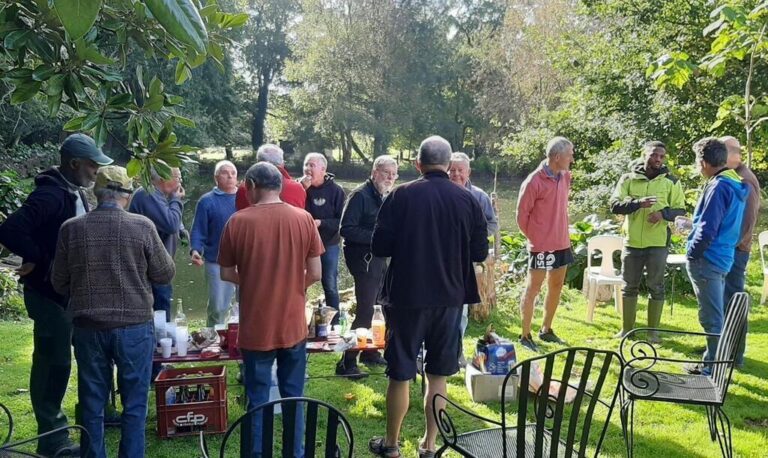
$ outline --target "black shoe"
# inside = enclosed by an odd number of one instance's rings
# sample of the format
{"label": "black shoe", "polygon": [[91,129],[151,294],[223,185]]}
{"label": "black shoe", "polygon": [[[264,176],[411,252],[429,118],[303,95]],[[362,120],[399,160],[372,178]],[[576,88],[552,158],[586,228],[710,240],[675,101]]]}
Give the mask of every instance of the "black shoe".
{"label": "black shoe", "polygon": [[104,427],[121,427],[121,415],[111,404],[105,409],[104,418]]}
{"label": "black shoe", "polygon": [[342,361],[336,364],[336,369],[335,371],[336,375],[348,378],[354,380],[362,379],[368,376],[368,374],[362,372],[357,365],[351,366],[345,366]]}
{"label": "black shoe", "polygon": [[379,352],[363,352],[360,354],[359,361],[360,363],[368,365],[379,365],[386,366],[387,362]]}
{"label": "black shoe", "polygon": [[561,345],[566,343],[556,335],[552,329],[545,332],[542,330],[539,331],[538,336],[540,340],[547,342],[561,344]]}
{"label": "black shoe", "polygon": [[534,342],[531,335],[529,334],[526,336],[520,336],[520,337],[519,341],[521,345],[530,350],[537,353],[540,351],[538,347]]}
{"label": "black shoe", "polygon": [[72,458],[81,456],[80,450],[80,446],[76,444],[70,440],[67,440],[66,442],[49,450],[38,450],[37,453],[42,456],[46,457],[57,458],[72,457]]}

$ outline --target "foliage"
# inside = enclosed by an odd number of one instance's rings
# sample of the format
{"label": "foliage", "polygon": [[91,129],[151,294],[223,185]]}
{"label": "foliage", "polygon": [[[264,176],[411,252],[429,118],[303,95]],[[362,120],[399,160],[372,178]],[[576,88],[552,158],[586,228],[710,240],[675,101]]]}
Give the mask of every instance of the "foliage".
{"label": "foliage", "polygon": [[0,320],[4,321],[15,320],[20,320],[26,316],[26,311],[15,273],[8,269],[4,268],[0,268]]}
{"label": "foliage", "polygon": [[8,216],[16,210],[21,207],[29,191],[28,186],[24,185],[19,179],[18,174],[12,170],[0,171],[0,221],[4,221]]}
{"label": "foliage", "polygon": [[11,104],[21,104],[37,96],[45,98],[49,115],[56,116],[64,104],[76,114],[63,126],[65,130],[89,132],[100,146],[106,143],[111,131],[118,126],[127,131],[127,143],[124,147],[131,150],[133,157],[128,167],[131,175],[140,175],[145,183],[149,182],[149,168],[155,168],[162,176],[168,176],[171,168],[188,160],[184,154],[193,148],[177,144],[175,125],[193,126],[192,122],[175,111],[182,101],[180,97],[167,91],[164,83],[155,76],[145,78],[141,65],[127,77],[123,72],[129,54],[139,49],[149,56],[176,61],[175,80],[178,85],[190,78],[192,69],[203,64],[208,58],[221,65],[226,30],[243,25],[248,15],[222,13],[214,0],[200,8],[191,0],[56,0],[51,3],[32,0],[16,0],[0,5],[0,37],[3,41],[3,52],[0,56],[0,76],[15,87],[10,97]]}
{"label": "foliage", "polygon": [[58,151],[58,147],[49,143],[28,145],[20,143],[15,146],[7,148],[0,147],[0,161],[3,165],[4,169],[11,170],[17,173],[20,179],[33,176],[50,166],[58,164],[60,157]]}

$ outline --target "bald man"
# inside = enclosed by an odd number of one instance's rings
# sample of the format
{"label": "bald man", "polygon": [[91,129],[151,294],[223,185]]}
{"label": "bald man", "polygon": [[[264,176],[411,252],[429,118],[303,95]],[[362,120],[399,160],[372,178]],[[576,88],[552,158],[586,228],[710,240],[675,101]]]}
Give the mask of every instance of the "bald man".
{"label": "bald man", "polygon": [[[745,283],[745,273],[751,250],[753,232],[758,217],[760,204],[760,185],[755,175],[747,166],[742,163],[741,146],[737,138],[729,136],[719,138],[726,146],[728,153],[726,166],[734,170],[748,186],[749,192],[742,222],[740,242],[736,246],[733,266],[726,276],[723,303],[727,306],[733,294],[744,291]],[[745,328],[743,337],[735,361],[737,367],[743,367],[747,328]]]}

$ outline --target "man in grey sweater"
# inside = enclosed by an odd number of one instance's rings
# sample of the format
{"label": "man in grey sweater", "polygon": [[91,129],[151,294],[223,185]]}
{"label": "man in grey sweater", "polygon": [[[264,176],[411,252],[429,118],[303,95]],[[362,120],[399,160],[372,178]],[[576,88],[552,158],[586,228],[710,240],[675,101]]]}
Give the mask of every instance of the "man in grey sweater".
{"label": "man in grey sweater", "polygon": [[134,187],[125,169],[116,165],[99,168],[94,189],[99,204],[94,211],[67,221],[61,227],[53,265],[52,284],[58,293],[68,297],[74,325],[73,340],[78,368],[78,396],[82,411],[82,421],[90,436],[88,456],[106,458],[103,424],[104,406],[110,390],[112,361],[117,366],[119,386],[123,407],[119,456],[144,457],[146,416],[152,357],[155,345],[152,315],[153,297],[151,283],[165,284],[171,281],[175,273],[173,260],[165,249],[149,218],[125,211]]}

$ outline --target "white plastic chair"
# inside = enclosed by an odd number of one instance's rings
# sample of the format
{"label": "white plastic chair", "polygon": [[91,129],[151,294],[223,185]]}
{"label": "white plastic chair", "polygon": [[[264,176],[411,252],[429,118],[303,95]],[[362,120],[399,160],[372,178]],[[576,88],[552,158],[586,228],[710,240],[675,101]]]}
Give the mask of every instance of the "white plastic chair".
{"label": "white plastic chair", "polygon": [[[587,321],[592,322],[596,303],[598,286],[607,285],[613,286],[614,290],[615,309],[621,315],[623,308],[621,290],[625,283],[624,282],[620,272],[615,269],[613,263],[613,254],[617,251],[621,252],[623,249],[623,238],[619,236],[607,235],[591,237],[587,242],[588,256],[588,265],[587,271],[589,286],[588,292],[587,315]],[[602,258],[600,266],[592,266],[592,258],[595,251],[600,251]]]}
{"label": "white plastic chair", "polygon": [[761,261],[763,272],[764,279],[760,303],[762,306],[765,302],[767,296],[768,298],[768,262],[766,259],[764,252],[765,248],[768,247],[768,231],[764,231],[759,234],[758,238]]}

